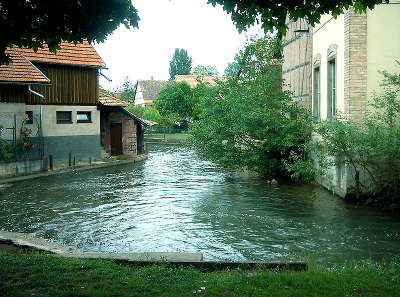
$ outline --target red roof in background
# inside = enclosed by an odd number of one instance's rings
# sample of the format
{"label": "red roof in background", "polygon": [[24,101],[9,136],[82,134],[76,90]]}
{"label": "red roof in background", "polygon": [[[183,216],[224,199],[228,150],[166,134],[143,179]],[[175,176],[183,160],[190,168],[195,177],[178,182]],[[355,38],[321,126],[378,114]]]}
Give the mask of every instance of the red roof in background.
{"label": "red roof in background", "polygon": [[12,62],[8,65],[0,65],[0,82],[30,83],[50,83],[50,80],[38,69],[28,60],[24,57],[18,54],[6,51],[11,56]]}
{"label": "red roof in background", "polygon": [[6,49],[6,53],[10,55],[12,62],[8,65],[0,65],[0,82],[38,83],[48,83],[51,81],[37,68],[30,62],[52,63],[57,64],[77,66],[88,67],[105,67],[105,63],[91,44],[86,41],[76,44],[64,42],[60,43],[61,49],[55,54],[50,52],[48,48],[39,49],[35,53],[33,49],[15,47]]}
{"label": "red roof in background", "polygon": [[113,96],[106,93],[100,91],[99,94],[99,101],[102,105],[107,106],[120,106],[124,107],[129,105],[129,103],[121,100]]}
{"label": "red roof in background", "polygon": [[48,48],[39,49],[36,53],[34,50],[25,48],[17,48],[15,47],[9,50],[23,55],[31,61],[36,62],[54,63],[61,64],[65,64],[81,66],[105,67],[105,63],[91,44],[86,41],[82,43],[75,44],[66,42],[62,42],[60,45],[61,49],[55,54],[50,52]]}

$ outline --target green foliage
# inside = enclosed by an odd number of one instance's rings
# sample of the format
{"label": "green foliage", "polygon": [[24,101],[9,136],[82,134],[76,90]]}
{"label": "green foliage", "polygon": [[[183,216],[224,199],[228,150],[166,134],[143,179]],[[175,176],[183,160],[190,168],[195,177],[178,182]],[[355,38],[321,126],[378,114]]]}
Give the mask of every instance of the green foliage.
{"label": "green foliage", "polygon": [[178,121],[178,118],[174,115],[166,114],[168,115],[161,115],[159,111],[152,105],[144,107],[145,106],[134,105],[130,105],[125,108],[125,109],[137,116],[146,120],[152,121],[157,123],[160,126],[167,127],[165,126],[170,126],[174,125],[174,123]]}
{"label": "green foliage", "polygon": [[203,296],[246,297],[250,296],[265,297],[269,296],[280,297],[296,297],[300,296],[315,297],[361,297],[375,297],[379,296],[396,297],[400,289],[399,268],[398,258],[388,263],[377,263],[370,261],[360,261],[339,265],[320,266],[310,267],[308,271],[271,271],[260,268],[251,270],[235,269],[224,271],[203,272],[192,267],[173,267],[166,265],[153,265],[145,267],[134,265],[117,264],[113,261],[97,259],[74,259],[50,255],[30,254],[0,254],[0,277],[1,281],[0,292],[1,296],[132,296],[148,297],[155,296]]}
{"label": "green foliage", "polygon": [[219,75],[219,73],[215,67],[208,65],[198,65],[192,70],[192,74],[199,75],[201,75],[208,76],[206,75],[215,76]]}
{"label": "green foliage", "polygon": [[227,76],[235,76],[239,75],[241,67],[241,62],[240,57],[241,59],[242,53],[240,52],[237,54],[236,54],[233,61],[229,63],[224,71],[224,75]]}
{"label": "green foliage", "polygon": [[[324,167],[333,166],[350,165],[354,172],[354,193],[357,199],[366,190],[390,200],[400,199],[400,125],[399,121],[400,115],[400,74],[391,74],[383,72],[385,78],[382,85],[382,93],[374,95],[363,121],[351,121],[341,118],[334,122],[325,121],[318,124],[316,131],[322,138],[315,143],[315,149]],[[363,172],[368,178],[360,178]]]}
{"label": "green foliage", "polygon": [[85,38],[90,42],[94,41],[101,42],[105,40],[107,36],[122,24],[128,27],[138,27],[139,17],[130,0],[98,0],[94,1],[88,0],[70,1],[64,0],[54,1],[32,0],[28,1],[22,0],[15,0],[13,1],[1,1],[0,10],[0,26],[1,30],[0,39],[0,65],[6,63],[10,62],[9,58],[5,53],[6,48],[12,46],[26,47],[36,49],[40,48],[46,45],[49,47],[50,51],[54,52],[59,49],[59,45],[62,40],[72,42],[82,42]]}
{"label": "green foliage", "polygon": [[136,85],[130,82],[128,77],[125,77],[123,82],[121,86],[117,87],[115,91],[121,93],[120,98],[120,99],[124,101],[133,103],[135,98]]}
{"label": "green foliage", "polygon": [[[233,21],[240,32],[245,30],[255,24],[262,24],[264,29],[272,32],[277,29],[280,33],[285,33],[287,28],[286,23],[286,17],[294,21],[304,18],[312,25],[319,22],[321,15],[328,13],[336,17],[350,7],[354,6],[357,12],[364,12],[368,9],[372,9],[375,5],[383,3],[379,0],[342,0],[324,1],[318,0],[296,1],[289,0],[277,1],[253,0],[249,1],[235,0],[208,0],[208,3],[214,5],[218,4],[222,5],[225,11],[230,14]],[[387,4],[390,1],[386,0]]]}
{"label": "green foliage", "polygon": [[187,119],[191,118],[193,111],[193,94],[192,90],[189,85],[185,82],[172,82],[167,84],[164,88],[160,90],[159,96],[155,102],[156,108],[164,115],[172,114],[176,115],[181,119]]}
{"label": "green foliage", "polygon": [[224,81],[220,81],[217,88],[207,94],[200,100],[201,110],[198,120],[190,128],[190,141],[194,147],[201,155],[214,161],[227,168],[235,169],[244,168],[257,171],[269,177],[288,176],[299,179],[310,178],[310,175],[296,174],[292,170],[300,166],[293,166],[302,162],[310,164],[305,152],[305,147],[311,132],[311,123],[309,112],[296,104],[289,93],[281,90],[281,61],[274,59],[276,52],[280,50],[279,44],[275,39],[265,38],[250,44],[246,49],[246,55],[242,57],[243,63],[240,77],[231,77]]}
{"label": "green foliage", "polygon": [[192,63],[192,59],[188,54],[187,50],[183,49],[180,49],[176,48],[174,52],[173,56],[170,62],[169,72],[170,74],[170,80],[174,80],[176,75],[186,75],[190,74],[191,70]]}

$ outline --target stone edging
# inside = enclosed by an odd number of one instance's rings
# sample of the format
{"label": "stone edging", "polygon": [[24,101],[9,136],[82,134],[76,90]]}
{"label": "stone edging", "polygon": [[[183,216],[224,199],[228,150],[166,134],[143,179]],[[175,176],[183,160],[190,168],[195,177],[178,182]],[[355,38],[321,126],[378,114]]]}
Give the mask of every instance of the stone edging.
{"label": "stone edging", "polygon": [[105,253],[84,251],[80,249],[55,243],[51,241],[40,238],[29,237],[28,234],[19,233],[4,231],[0,231],[0,244],[10,245],[21,248],[33,248],[38,250],[52,253],[58,256],[72,258],[97,259],[107,259],[138,266],[154,265],[156,263],[162,263],[170,266],[187,267],[195,267],[203,271],[211,271],[233,269],[259,269],[280,270],[305,271],[309,268],[306,262],[291,262],[287,263],[277,262],[229,262],[223,261],[219,262],[213,261],[203,261],[203,253],[169,252],[156,252],[134,253]]}
{"label": "stone edging", "polygon": [[126,164],[139,162],[147,159],[148,155],[138,156],[130,159],[124,160],[118,160],[107,162],[96,163],[94,162],[90,165],[79,165],[71,167],[65,167],[57,169],[50,171],[32,174],[20,176],[11,177],[7,178],[0,178],[0,184],[10,183],[27,180],[55,175],[58,174],[71,172],[78,171],[90,170],[91,169],[107,167]]}

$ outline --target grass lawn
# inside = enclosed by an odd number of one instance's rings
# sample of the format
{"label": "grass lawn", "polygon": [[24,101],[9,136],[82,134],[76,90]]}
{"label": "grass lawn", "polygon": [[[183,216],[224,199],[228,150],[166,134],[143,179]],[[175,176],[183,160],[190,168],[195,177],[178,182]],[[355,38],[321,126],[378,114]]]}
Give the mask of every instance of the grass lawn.
{"label": "grass lawn", "polygon": [[164,139],[164,134],[167,141],[170,140],[186,141],[188,134],[183,133],[169,134],[157,133],[159,134],[145,134],[145,138],[148,139]]}
{"label": "grass lawn", "polygon": [[276,272],[257,270],[248,271],[238,270],[204,273],[192,268],[174,268],[161,265],[140,268],[105,260],[87,260],[62,258],[45,254],[0,254],[0,296],[142,296],[214,296],[271,296],[278,297],[282,296],[311,297],[335,296],[339,297],[352,296],[362,297],[373,296],[400,296],[400,262],[380,266],[365,262],[349,264],[343,267],[327,269],[312,267],[306,272]]}

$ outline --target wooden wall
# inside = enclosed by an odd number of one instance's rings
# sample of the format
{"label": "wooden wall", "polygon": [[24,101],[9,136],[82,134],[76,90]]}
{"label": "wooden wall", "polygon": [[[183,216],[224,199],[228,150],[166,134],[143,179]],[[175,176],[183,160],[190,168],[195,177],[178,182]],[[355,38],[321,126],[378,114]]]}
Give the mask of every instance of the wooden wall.
{"label": "wooden wall", "polygon": [[28,86],[2,84],[1,84],[0,85],[0,102],[19,103],[25,103],[28,97]]}
{"label": "wooden wall", "polygon": [[5,102],[24,102],[27,104],[60,105],[96,105],[98,102],[98,71],[96,68],[68,66],[52,64],[36,63],[36,65],[51,81],[51,85],[47,86],[32,86],[32,90],[44,95],[45,99],[41,101],[39,97],[28,92],[28,86],[14,85],[0,85],[0,101]]}

